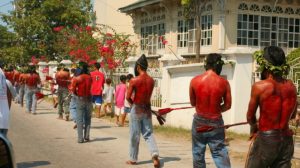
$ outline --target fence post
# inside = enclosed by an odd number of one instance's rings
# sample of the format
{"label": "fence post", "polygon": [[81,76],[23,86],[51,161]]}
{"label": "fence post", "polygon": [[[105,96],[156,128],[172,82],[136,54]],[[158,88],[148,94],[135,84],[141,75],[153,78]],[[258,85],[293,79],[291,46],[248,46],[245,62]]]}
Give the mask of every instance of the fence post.
{"label": "fence post", "polygon": [[162,76],[161,87],[162,103],[161,107],[169,107],[170,105],[170,91],[169,89],[171,77],[169,73],[167,68],[170,66],[175,65],[181,62],[181,60],[180,60],[171,54],[163,54],[165,55],[158,60],[162,62]]}
{"label": "fence post", "polygon": [[126,64],[127,62],[129,66],[128,69],[128,73],[130,73],[134,75],[134,67],[136,62],[138,58],[139,57],[131,56],[126,59]]}

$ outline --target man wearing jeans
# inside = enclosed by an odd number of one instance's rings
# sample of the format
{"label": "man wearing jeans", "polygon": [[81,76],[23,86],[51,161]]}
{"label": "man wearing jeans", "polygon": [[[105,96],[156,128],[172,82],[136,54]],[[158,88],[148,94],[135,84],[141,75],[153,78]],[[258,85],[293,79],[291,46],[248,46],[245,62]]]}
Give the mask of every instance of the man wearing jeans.
{"label": "man wearing jeans", "polygon": [[80,63],[81,67],[81,74],[73,79],[72,86],[72,93],[78,96],[77,103],[77,114],[76,118],[78,137],[78,143],[82,143],[85,141],[89,141],[90,139],[90,132],[91,120],[92,104],[92,100],[91,89],[92,79],[90,75],[89,74],[88,67],[87,63]]}
{"label": "man wearing jeans", "polygon": [[26,77],[25,86],[25,90],[26,104],[27,112],[29,113],[36,114],[36,109],[37,101],[35,93],[38,91],[38,85],[41,84],[41,81],[39,76],[35,69],[35,66],[30,66],[29,69],[29,74],[27,79]]}
{"label": "man wearing jeans", "polygon": [[[132,105],[130,119],[130,160],[125,163],[132,165],[137,164],[138,157],[140,134],[142,134],[148,145],[155,168],[160,168],[160,163],[158,158],[159,154],[156,142],[153,133],[152,119],[151,110],[151,105],[150,100],[154,86],[154,81],[146,72],[148,65],[145,55],[142,55],[137,61],[135,67],[135,73],[136,77],[131,80],[126,97],[127,101]],[[132,94],[135,93],[134,99],[132,99]]]}
{"label": "man wearing jeans", "polygon": [[205,153],[207,143],[210,148],[214,162],[218,168],[230,168],[230,162],[227,150],[224,143],[225,137],[225,129],[216,129],[212,131],[204,133],[197,133],[196,128],[201,125],[206,126],[211,126],[215,127],[224,125],[221,113],[226,111],[231,108],[231,99],[230,86],[228,81],[219,76],[221,72],[224,63],[221,58],[221,55],[217,54],[209,54],[206,59],[205,66],[206,72],[198,76],[194,77],[190,83],[190,87],[189,92],[191,105],[196,107],[196,112],[194,116],[192,127],[192,140],[193,162],[193,168],[206,168],[205,157]]}

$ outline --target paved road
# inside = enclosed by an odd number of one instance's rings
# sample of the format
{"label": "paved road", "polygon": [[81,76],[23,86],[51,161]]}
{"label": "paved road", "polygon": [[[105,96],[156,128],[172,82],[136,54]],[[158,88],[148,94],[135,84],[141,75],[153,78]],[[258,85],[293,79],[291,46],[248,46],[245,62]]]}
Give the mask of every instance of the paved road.
{"label": "paved road", "polygon": [[[92,119],[91,140],[89,143],[77,144],[77,135],[76,130],[72,129],[74,123],[56,119],[57,115],[55,110],[50,107],[48,103],[44,102],[38,105],[37,115],[34,115],[25,113],[25,109],[15,104],[12,106],[11,125],[8,135],[13,145],[16,159],[17,166],[21,168],[76,168],[148,168],[153,167],[149,152],[143,139],[141,139],[139,159],[138,165],[134,166],[125,165],[125,162],[128,158],[128,139],[129,132],[128,127],[123,128],[113,126],[115,125],[105,120],[97,119]],[[160,153],[162,164],[164,168],[192,168],[191,142],[174,140],[168,140],[164,138],[156,136]],[[245,156],[248,149],[249,142],[239,141],[230,142],[229,150],[231,155],[232,168],[240,168],[244,167],[244,161],[241,155]],[[208,150],[207,149],[206,159],[208,168],[215,167]],[[300,144],[297,144],[298,148],[294,149],[300,159],[299,148]]]}
{"label": "paved road", "polygon": [[[128,136],[129,132],[128,127],[123,128],[115,126],[107,121],[98,119],[92,119],[91,142],[88,143],[78,144],[76,131],[72,129],[74,123],[56,119],[56,113],[47,103],[42,103],[38,105],[37,115],[27,114],[25,109],[13,104],[11,119],[11,127],[8,134],[9,138],[12,142],[15,154],[17,166],[20,168],[42,167],[57,168],[126,168],[128,167],[143,168],[153,167],[147,147],[143,139],[141,139],[139,159],[138,165],[134,166],[125,165],[125,162],[128,158]],[[157,139],[163,167],[168,168],[188,168],[192,167],[192,160],[190,143],[174,142]]]}

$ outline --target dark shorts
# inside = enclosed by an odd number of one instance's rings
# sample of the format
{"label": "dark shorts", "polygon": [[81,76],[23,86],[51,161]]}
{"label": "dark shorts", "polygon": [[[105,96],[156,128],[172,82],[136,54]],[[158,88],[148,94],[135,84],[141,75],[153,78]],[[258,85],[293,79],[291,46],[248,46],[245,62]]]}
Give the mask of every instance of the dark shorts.
{"label": "dark shorts", "polygon": [[93,95],[92,98],[93,103],[95,103],[97,105],[101,105],[103,102],[102,96],[98,95]]}
{"label": "dark shorts", "polygon": [[131,109],[130,107],[124,107],[124,112],[126,113],[130,113]]}

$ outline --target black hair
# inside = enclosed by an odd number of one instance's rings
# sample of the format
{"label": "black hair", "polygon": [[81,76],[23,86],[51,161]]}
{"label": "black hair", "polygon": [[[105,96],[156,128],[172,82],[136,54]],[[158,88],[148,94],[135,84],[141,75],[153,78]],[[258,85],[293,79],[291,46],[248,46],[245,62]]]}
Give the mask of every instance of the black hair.
{"label": "black hair", "polygon": [[209,53],[211,54],[207,55],[205,63],[205,68],[206,70],[210,70],[210,69],[214,71],[215,71],[219,76],[222,70],[222,67],[224,63],[222,59],[220,58],[223,57],[219,54],[215,53]]}
{"label": "black hair", "polygon": [[67,68],[63,68],[63,71],[68,72],[69,72],[71,71]]}
{"label": "black hair", "polygon": [[98,69],[100,69],[101,66],[100,63],[95,63],[94,66]]}
{"label": "black hair", "polygon": [[124,83],[125,81],[126,83],[126,76],[125,75],[121,75],[120,77],[120,81]]}
{"label": "black hair", "polygon": [[106,84],[111,84],[112,80],[109,78],[106,79]]}
{"label": "black hair", "polygon": [[88,64],[84,62],[82,62],[81,65],[81,74],[89,74]]}
{"label": "black hair", "polygon": [[275,66],[280,66],[286,63],[285,54],[283,50],[279,47],[275,46],[269,46],[264,48],[264,53],[263,57],[270,63]]}
{"label": "black hair", "polygon": [[132,78],[134,77],[133,74],[132,75],[131,73],[126,76],[126,77],[128,81]]}

